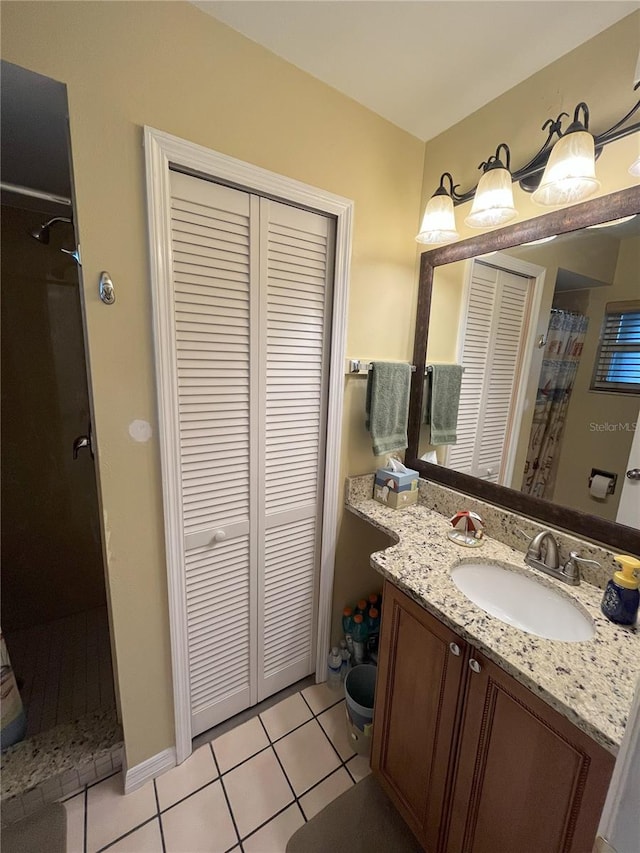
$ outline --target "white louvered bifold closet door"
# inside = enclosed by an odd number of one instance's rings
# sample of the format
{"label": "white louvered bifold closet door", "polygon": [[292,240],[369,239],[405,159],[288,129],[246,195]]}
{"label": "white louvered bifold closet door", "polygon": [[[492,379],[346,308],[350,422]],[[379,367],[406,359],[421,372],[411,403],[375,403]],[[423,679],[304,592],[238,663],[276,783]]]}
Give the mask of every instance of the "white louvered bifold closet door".
{"label": "white louvered bifold closet door", "polygon": [[321,518],[321,486],[323,482],[328,346],[325,340],[330,319],[333,223],[330,219],[197,178],[171,171],[171,213],[177,394],[179,403],[180,460],[192,737],[313,671],[314,620]]}
{"label": "white louvered bifold closet door", "polygon": [[533,291],[531,278],[474,260],[469,290],[461,360],[464,370],[462,381],[457,431],[458,441],[448,449],[447,467],[497,483],[503,483],[506,444],[509,439],[513,416],[512,405],[513,393],[521,367],[526,327]]}
{"label": "white louvered bifold closet door", "polygon": [[333,222],[324,216],[261,199],[262,265],[266,287],[261,291],[265,333],[262,338],[264,442],[260,461],[263,486],[260,496],[259,564],[261,585],[258,598],[260,647],[258,667],[259,701],[314,671],[315,614],[320,543],[326,412],[326,377],[328,369],[330,314],[333,262]]}

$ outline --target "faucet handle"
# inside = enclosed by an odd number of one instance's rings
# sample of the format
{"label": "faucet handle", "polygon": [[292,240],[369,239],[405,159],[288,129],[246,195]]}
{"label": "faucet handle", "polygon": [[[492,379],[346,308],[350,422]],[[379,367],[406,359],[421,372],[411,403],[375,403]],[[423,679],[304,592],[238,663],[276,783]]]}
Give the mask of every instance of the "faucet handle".
{"label": "faucet handle", "polygon": [[591,565],[600,568],[602,568],[601,564],[597,561],[580,557],[576,551],[571,551],[568,559],[563,568],[563,573],[568,577],[575,580],[579,583],[580,579],[580,564]]}

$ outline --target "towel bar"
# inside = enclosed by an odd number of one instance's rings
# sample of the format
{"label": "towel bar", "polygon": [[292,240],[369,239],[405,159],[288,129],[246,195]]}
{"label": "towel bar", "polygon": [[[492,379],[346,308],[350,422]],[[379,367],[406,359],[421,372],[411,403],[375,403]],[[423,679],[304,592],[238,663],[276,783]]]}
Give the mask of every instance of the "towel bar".
{"label": "towel bar", "polygon": [[[347,359],[346,375],[365,375],[371,370],[371,362],[366,360],[356,359]],[[426,365],[426,373],[432,373],[432,365]],[[411,363],[411,371],[412,373],[416,371],[416,366]]]}
{"label": "towel bar", "polygon": [[[371,368],[371,362],[369,361],[358,359],[347,359],[346,375],[363,375],[369,372]],[[415,365],[411,365],[411,371],[413,372],[417,371]]]}

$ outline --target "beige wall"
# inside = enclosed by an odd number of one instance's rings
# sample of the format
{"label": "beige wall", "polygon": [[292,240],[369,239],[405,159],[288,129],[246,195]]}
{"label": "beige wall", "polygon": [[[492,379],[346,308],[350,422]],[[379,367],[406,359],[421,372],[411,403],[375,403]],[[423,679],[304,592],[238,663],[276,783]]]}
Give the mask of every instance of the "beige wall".
{"label": "beige wall", "polygon": [[[11,2],[2,4],[2,58],[67,84],[86,304],[86,312],[108,557],[108,577],[128,764],[134,765],[174,743],[166,581],[146,236],[142,128],[145,124],[354,200],[355,208],[347,342],[348,355],[403,359],[410,358],[416,279],[414,233],[418,222],[424,144],[184,2]],[[368,548],[381,539],[351,519],[342,522],[336,569],[336,600],[378,582],[368,567]],[[363,379],[346,381],[342,473],[365,472],[376,466],[363,423]],[[97,301],[96,287],[100,270],[109,269],[117,290],[117,302],[110,308]],[[130,440],[127,425],[137,417],[152,423],[155,437],[145,445]],[[394,314],[393,334],[377,334]]]}
{"label": "beige wall", "polygon": [[[612,287],[592,288],[589,300],[589,323],[574,388],[569,405],[554,496],[554,502],[598,515],[609,520],[615,520],[633,436],[632,425],[638,418],[638,396],[589,391],[606,303],[612,301],[640,300],[640,236],[621,241]],[[588,490],[588,478],[593,467],[618,474],[616,493],[603,502],[592,497]],[[614,429],[597,430],[594,425],[612,425]],[[627,424],[626,430],[619,428],[619,424]]]}

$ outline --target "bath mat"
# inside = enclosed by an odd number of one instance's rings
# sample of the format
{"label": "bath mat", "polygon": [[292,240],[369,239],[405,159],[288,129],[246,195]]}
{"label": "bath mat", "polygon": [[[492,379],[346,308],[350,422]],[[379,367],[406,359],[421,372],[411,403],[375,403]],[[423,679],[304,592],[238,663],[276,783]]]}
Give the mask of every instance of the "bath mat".
{"label": "bath mat", "polygon": [[45,806],[40,810],[25,818],[1,828],[1,843],[2,853],[62,853],[66,853],[66,811],[63,805],[55,803]]}
{"label": "bath mat", "polygon": [[397,811],[371,774],[328,805],[306,824],[296,831],[287,844],[286,853],[369,853],[374,849],[378,853],[423,853],[421,847]]}

